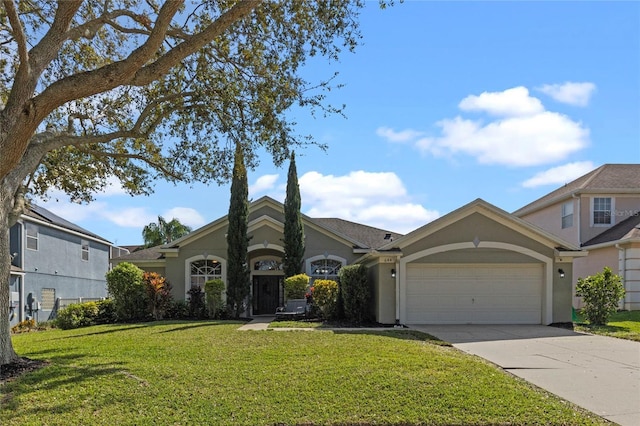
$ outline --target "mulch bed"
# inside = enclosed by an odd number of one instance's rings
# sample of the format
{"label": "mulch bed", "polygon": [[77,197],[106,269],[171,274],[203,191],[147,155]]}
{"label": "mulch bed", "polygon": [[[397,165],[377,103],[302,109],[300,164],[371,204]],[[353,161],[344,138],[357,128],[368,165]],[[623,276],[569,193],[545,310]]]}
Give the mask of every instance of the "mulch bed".
{"label": "mulch bed", "polygon": [[49,362],[38,360],[34,360],[27,358],[20,358],[19,360],[13,363],[0,366],[0,385],[17,378],[24,374],[46,366]]}

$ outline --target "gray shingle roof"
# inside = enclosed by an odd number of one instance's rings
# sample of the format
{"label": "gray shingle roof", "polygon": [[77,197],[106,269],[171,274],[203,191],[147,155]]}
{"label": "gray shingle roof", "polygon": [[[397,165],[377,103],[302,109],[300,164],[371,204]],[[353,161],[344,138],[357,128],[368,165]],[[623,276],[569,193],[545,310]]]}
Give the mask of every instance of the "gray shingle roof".
{"label": "gray shingle roof", "polygon": [[389,231],[337,218],[311,218],[314,222],[333,230],[363,244],[366,248],[376,249],[402,236],[402,234],[396,233]]}
{"label": "gray shingle roof", "polygon": [[572,194],[587,193],[616,193],[635,192],[640,193],[640,164],[605,164],[561,187],[517,210],[512,214],[519,216],[531,213],[563,199],[569,198]]}
{"label": "gray shingle roof", "polygon": [[132,252],[116,258],[116,259],[127,260],[156,260],[164,258],[164,254],[158,250],[163,246],[159,246],[153,247]]}
{"label": "gray shingle roof", "polygon": [[634,215],[618,223],[590,240],[589,240],[582,245],[584,247],[632,238],[640,238],[640,212],[636,212]]}
{"label": "gray shingle roof", "polygon": [[101,240],[108,244],[112,244],[110,242],[102,237],[60,217],[46,209],[36,205],[30,204],[23,215],[42,221],[70,230]]}

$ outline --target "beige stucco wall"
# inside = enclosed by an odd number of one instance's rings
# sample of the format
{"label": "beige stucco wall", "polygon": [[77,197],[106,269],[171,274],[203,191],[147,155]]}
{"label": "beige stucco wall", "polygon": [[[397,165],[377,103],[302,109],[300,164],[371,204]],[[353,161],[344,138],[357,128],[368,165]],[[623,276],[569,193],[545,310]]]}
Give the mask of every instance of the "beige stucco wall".
{"label": "beige stucco wall", "polygon": [[544,245],[525,235],[486,217],[478,213],[474,213],[422,239],[402,248],[403,255],[406,256],[431,248],[443,245],[462,242],[471,242],[477,236],[481,242],[486,241],[507,243],[530,249],[538,252],[548,257],[553,257],[553,249]]}
{"label": "beige stucco wall", "polygon": [[610,226],[595,226],[591,224],[591,200],[595,197],[613,197],[614,211],[612,226],[624,220],[635,213],[640,210],[640,197],[633,195],[629,196],[627,195],[595,194],[581,195],[581,243],[584,243],[610,228]]}
{"label": "beige stucco wall", "polygon": [[[552,274],[553,278],[553,323],[559,323],[572,322],[572,295],[575,293],[572,291],[573,273],[573,266],[571,262],[559,263],[554,262]],[[565,277],[561,277],[557,269],[562,269],[565,273]]]}
{"label": "beige stucco wall", "polygon": [[[578,200],[565,200],[535,212],[521,217],[523,219],[545,230],[574,245],[579,246],[578,204]],[[562,229],[562,205],[568,201],[572,201],[574,206],[573,226]]]}
{"label": "beige stucco wall", "polygon": [[391,277],[391,270],[395,268],[395,263],[378,263],[368,268],[370,282],[374,284],[374,308],[376,321],[383,324],[395,324],[395,300],[396,296],[395,285],[395,278]]}

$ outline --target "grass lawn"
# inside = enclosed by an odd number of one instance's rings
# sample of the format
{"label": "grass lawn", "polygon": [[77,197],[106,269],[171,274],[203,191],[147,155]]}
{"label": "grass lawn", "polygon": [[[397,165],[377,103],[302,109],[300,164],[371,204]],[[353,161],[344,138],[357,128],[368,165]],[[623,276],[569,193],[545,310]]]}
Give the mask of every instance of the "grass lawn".
{"label": "grass lawn", "polygon": [[294,331],[290,332],[237,331],[238,323],[202,321],[198,322],[162,322],[127,325],[106,325],[68,331],[54,330],[13,335],[14,346],[21,355],[36,359],[50,359],[50,365],[0,386],[0,421],[2,425],[264,425],[284,424],[399,425],[576,424],[604,424],[603,420],[539,390],[481,360],[449,347],[430,343],[423,334],[398,330],[371,332]]}
{"label": "grass lawn", "polygon": [[613,315],[607,325],[601,326],[590,325],[580,317],[578,322],[574,325],[575,330],[596,334],[611,336],[640,342],[640,311],[620,311]]}

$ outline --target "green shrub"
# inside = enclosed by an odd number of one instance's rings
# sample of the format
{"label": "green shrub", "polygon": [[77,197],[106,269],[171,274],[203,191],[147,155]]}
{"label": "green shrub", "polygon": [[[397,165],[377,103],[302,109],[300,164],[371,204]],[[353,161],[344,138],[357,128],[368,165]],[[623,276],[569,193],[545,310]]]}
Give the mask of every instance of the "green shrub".
{"label": "green shrub", "polygon": [[312,291],[313,302],[318,308],[323,318],[328,319],[335,318],[338,298],[338,283],[333,280],[316,279],[313,284]]}
{"label": "green shrub", "polygon": [[304,273],[285,278],[284,283],[285,298],[288,300],[291,299],[304,299],[309,285],[310,277]]}
{"label": "green shrub", "polygon": [[225,302],[223,298],[223,294],[225,290],[225,283],[220,279],[213,279],[205,282],[205,299],[208,316],[213,319],[219,319],[223,317],[225,312]]}
{"label": "green shrub", "polygon": [[146,319],[147,315],[148,298],[143,280],[143,272],[140,268],[130,263],[124,262],[119,264],[106,274],[107,288],[109,294],[113,300],[118,321],[132,321]]}
{"label": "green shrub", "polygon": [[188,292],[189,297],[188,302],[189,303],[188,316],[191,318],[206,318],[206,308],[204,298],[204,294],[200,286],[192,286]]}
{"label": "green shrub", "polygon": [[86,303],[75,304],[71,304],[64,308],[59,310],[55,322],[57,327],[64,329],[71,329],[95,325],[99,314],[98,302],[84,302]]}
{"label": "green shrub", "polygon": [[115,323],[117,320],[114,301],[111,299],[105,299],[100,301],[96,302],[98,309],[98,314],[95,320],[96,324],[108,324]]}
{"label": "green shrub", "polygon": [[159,274],[154,272],[145,272],[143,275],[143,280],[147,295],[148,305],[148,311],[155,320],[159,320],[163,319],[164,315],[172,300],[171,289],[171,284],[163,277]]}
{"label": "green shrub", "polygon": [[340,295],[342,299],[345,320],[356,323],[366,323],[373,320],[373,292],[368,278],[367,269],[364,265],[357,264],[343,267],[339,270],[340,290]]}
{"label": "green shrub", "polygon": [[170,303],[165,312],[165,319],[174,319],[178,320],[185,319],[189,318],[189,302],[182,300],[175,300]]}
{"label": "green shrub", "polygon": [[605,267],[602,272],[596,274],[583,279],[579,277],[576,288],[576,295],[583,298],[584,306],[581,312],[592,325],[605,325],[612,314],[616,312],[620,300],[624,297],[625,293],[624,287],[622,283],[622,279],[619,275],[615,275],[609,267]]}

